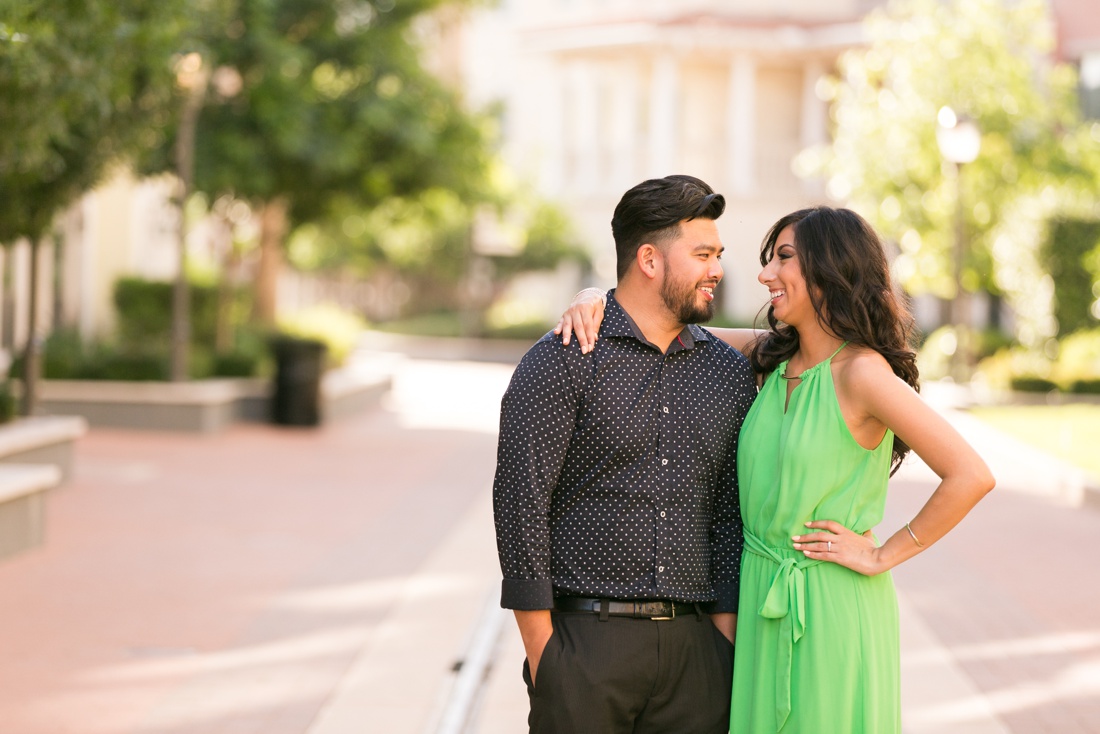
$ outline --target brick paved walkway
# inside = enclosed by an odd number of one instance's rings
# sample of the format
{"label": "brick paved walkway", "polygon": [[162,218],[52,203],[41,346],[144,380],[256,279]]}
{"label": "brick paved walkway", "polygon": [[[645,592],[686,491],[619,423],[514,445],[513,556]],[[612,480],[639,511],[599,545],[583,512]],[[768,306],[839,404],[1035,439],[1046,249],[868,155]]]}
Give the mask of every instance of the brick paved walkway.
{"label": "brick paved walkway", "polygon": [[416,394],[400,413],[378,409],[316,430],[240,425],[217,437],[94,429],[78,443],[74,481],[49,496],[46,545],[0,564],[0,733],[5,734],[229,733],[303,734],[398,600],[394,591],[420,566],[492,480],[493,429],[460,423],[452,412],[460,403],[419,410]]}
{"label": "brick paved walkway", "polygon": [[[216,437],[94,430],[78,444],[75,480],[49,497],[46,546],[0,563],[0,734],[349,734],[435,731],[455,684],[454,668],[486,614],[485,600],[498,585],[488,498],[494,459],[497,403],[510,371],[506,366],[410,361],[399,364],[394,392],[382,408],[311,431],[244,425]],[[1100,530],[1100,511],[1069,505],[1057,468],[962,418],[958,421],[995,461],[1003,485],[950,537],[895,573],[905,616],[906,729],[910,732],[1100,732],[1100,587],[1088,545]],[[508,619],[471,733],[521,731],[526,705],[517,675],[522,656]],[[894,483],[884,528],[896,527],[914,512],[928,492],[927,476],[917,466]]]}

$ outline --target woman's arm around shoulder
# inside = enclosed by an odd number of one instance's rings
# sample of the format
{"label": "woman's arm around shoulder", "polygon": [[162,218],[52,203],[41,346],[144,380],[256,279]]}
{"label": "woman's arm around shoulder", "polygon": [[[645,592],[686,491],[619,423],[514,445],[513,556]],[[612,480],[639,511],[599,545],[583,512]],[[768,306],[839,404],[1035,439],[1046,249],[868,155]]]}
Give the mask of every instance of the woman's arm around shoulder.
{"label": "woman's arm around shoulder", "polygon": [[607,299],[606,291],[594,287],[584,289],[577,293],[553,330],[553,334],[561,334],[563,347],[570,343],[571,336],[575,336],[583,355],[592,350],[598,337],[599,328],[604,316]]}
{"label": "woman's arm around shoulder", "polygon": [[[606,292],[598,288],[587,288],[577,293],[553,330],[557,334],[562,334],[562,345],[568,345],[573,336],[580,345],[582,353],[587,353],[594,347],[603,318],[606,305]],[[746,355],[753,342],[766,332],[747,328],[706,328],[715,336]]]}
{"label": "woman's arm around shoulder", "polygon": [[755,342],[768,331],[749,328],[738,328],[710,327],[702,324],[708,331],[743,354],[748,356]]}

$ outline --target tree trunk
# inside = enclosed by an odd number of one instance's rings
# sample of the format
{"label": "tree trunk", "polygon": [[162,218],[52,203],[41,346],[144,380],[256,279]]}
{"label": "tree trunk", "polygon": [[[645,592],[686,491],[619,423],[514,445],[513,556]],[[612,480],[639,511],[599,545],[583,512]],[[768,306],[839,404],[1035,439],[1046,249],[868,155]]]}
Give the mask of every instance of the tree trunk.
{"label": "tree trunk", "polygon": [[288,227],[288,202],[284,197],[278,197],[263,204],[260,215],[259,257],[253,317],[258,324],[269,326],[274,325],[276,317],[278,277],[283,264],[283,246]]}
{"label": "tree trunk", "polygon": [[233,291],[232,278],[238,259],[233,240],[232,225],[223,216],[218,223],[217,235],[220,239],[218,246],[222,253],[221,264],[221,273],[218,281],[215,344],[215,353],[228,353],[234,350],[234,325],[232,321]]}
{"label": "tree trunk", "polygon": [[21,413],[24,417],[33,415],[37,406],[37,395],[40,357],[37,332],[38,328],[38,295],[40,239],[36,238],[30,242],[30,259],[28,323],[23,365],[23,384]]}

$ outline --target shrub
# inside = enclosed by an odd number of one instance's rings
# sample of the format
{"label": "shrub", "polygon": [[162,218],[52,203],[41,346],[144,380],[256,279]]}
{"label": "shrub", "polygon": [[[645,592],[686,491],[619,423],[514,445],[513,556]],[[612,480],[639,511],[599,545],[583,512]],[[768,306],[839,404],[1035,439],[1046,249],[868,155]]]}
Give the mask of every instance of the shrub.
{"label": "shrub", "polygon": [[[132,277],[118,279],[115,286],[114,301],[118,316],[118,338],[122,345],[155,345],[169,346],[171,335],[173,286],[171,282],[155,281]],[[217,287],[213,285],[190,283],[190,314],[192,341],[199,344],[211,344],[214,340],[216,327]]]}
{"label": "shrub", "polygon": [[[114,300],[118,317],[118,342],[124,348],[145,349],[151,347],[169,349],[171,340],[173,283],[125,276],[115,283]],[[190,286],[190,320],[192,345],[207,346],[215,343],[217,327],[219,294],[217,284],[191,281]],[[233,288],[229,305],[231,323],[240,323],[248,309],[248,294],[243,289]]]}
{"label": "shrub", "polygon": [[459,337],[462,332],[462,326],[459,314],[454,311],[441,311],[422,314],[403,319],[374,324],[374,328],[382,332],[404,334],[418,336],[443,337]]}
{"label": "shrub", "polygon": [[1052,364],[1045,354],[1022,347],[1005,348],[978,363],[977,373],[989,386],[1001,389],[1014,389],[1011,384],[1014,378],[1035,376],[1050,380]]}
{"label": "shrub", "polygon": [[1055,285],[1054,309],[1060,335],[1095,326],[1097,321],[1089,312],[1094,299],[1093,290],[1094,281],[1098,274],[1089,268],[1094,253],[1100,252],[1100,221],[1088,219],[1056,219],[1050,223],[1050,231],[1040,250],[1040,255]]}
{"label": "shrub", "polygon": [[1084,380],[1100,379],[1100,328],[1084,331],[1080,331],[1062,339],[1059,343],[1058,358],[1055,364],[1055,379],[1067,385],[1075,381]]}
{"label": "shrub", "polygon": [[321,304],[303,310],[292,316],[279,321],[279,328],[282,335],[323,342],[327,348],[328,357],[331,364],[338,365],[342,364],[357,345],[366,327],[366,322],[360,317],[333,304]]}
{"label": "shrub", "polygon": [[[84,345],[77,331],[69,329],[55,331],[45,340],[42,350],[42,373],[44,377],[56,379],[78,379],[85,367],[86,359]],[[22,375],[21,365],[17,373],[13,364],[13,374]]]}
{"label": "shrub", "polygon": [[485,336],[491,338],[526,340],[535,342],[552,329],[554,325],[548,324],[542,320],[536,320],[514,323],[498,326],[491,326],[486,328]]}
{"label": "shrub", "polygon": [[100,365],[98,379],[109,380],[136,381],[153,381],[169,379],[169,367],[168,360],[164,355],[153,352],[143,353],[119,353],[107,354]]}
{"label": "shrub", "polygon": [[1069,392],[1077,394],[1100,394],[1100,378],[1095,378],[1091,379],[1082,379],[1073,381],[1069,386]]}
{"label": "shrub", "polygon": [[252,377],[258,373],[260,359],[258,355],[238,351],[227,353],[215,354],[213,358],[212,375],[220,377]]}
{"label": "shrub", "polygon": [[1049,379],[1033,375],[1024,375],[1011,378],[1010,383],[1011,389],[1022,392],[1029,392],[1046,393],[1058,390],[1058,385]]}
{"label": "shrub", "polygon": [[16,399],[11,389],[10,381],[4,380],[0,382],[0,423],[5,423],[10,421],[16,416]]}

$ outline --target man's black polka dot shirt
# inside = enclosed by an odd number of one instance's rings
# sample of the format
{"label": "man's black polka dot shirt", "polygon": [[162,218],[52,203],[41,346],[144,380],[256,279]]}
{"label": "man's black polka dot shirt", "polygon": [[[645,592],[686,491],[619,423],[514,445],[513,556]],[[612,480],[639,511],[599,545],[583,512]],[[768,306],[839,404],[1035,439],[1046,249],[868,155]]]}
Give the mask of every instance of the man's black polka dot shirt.
{"label": "man's black polka dot shirt", "polygon": [[755,378],[745,357],[698,326],[687,326],[664,353],[646,340],[611,292],[595,349],[583,356],[576,340],[564,348],[558,335],[547,334],[521,359],[503,399],[494,498],[498,550],[503,576],[501,606],[521,610],[551,609],[554,595],[709,602],[712,612],[736,612],[740,557],[743,545],[736,473],[737,435],[756,393]]}

